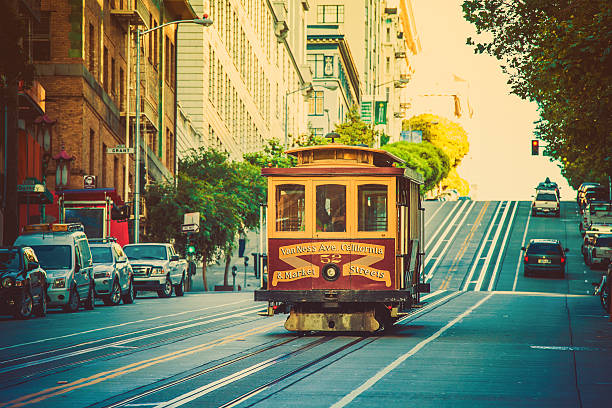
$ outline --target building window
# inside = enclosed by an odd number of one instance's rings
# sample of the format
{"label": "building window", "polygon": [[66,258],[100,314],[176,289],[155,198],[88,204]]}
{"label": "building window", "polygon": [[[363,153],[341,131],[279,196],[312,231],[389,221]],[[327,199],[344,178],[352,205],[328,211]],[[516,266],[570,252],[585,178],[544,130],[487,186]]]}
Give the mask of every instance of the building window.
{"label": "building window", "polygon": [[323,137],[324,128],[311,128],[311,134],[316,137]]}
{"label": "building window", "polygon": [[309,115],[323,115],[323,91],[314,91],[312,96],[309,101]]}
{"label": "building window", "polygon": [[170,53],[169,42],[170,44],[169,38],[167,35],[165,38],[165,49],[164,47],[165,53],[165,77],[166,83],[170,81]]}
{"label": "building window", "polygon": [[93,25],[90,22],[89,27],[89,35],[88,39],[89,47],[88,51],[89,65],[89,70],[91,74],[95,76],[94,67],[95,69],[95,41],[94,36],[95,34]]}
{"label": "building window", "polygon": [[33,54],[32,56],[35,61],[50,61],[50,14],[42,12],[41,15],[40,24],[33,24],[32,48]]}
{"label": "building window", "polygon": [[101,154],[102,162],[102,168],[101,179],[102,177],[101,183],[103,188],[107,186],[106,183],[107,169],[106,160],[106,156],[107,146],[103,142],[102,147],[102,156]]}
{"label": "building window", "polygon": [[125,101],[124,103],[125,91],[125,76],[123,68],[119,68],[119,102],[120,110],[124,111],[124,107]]}
{"label": "building window", "polygon": [[116,75],[115,77],[116,72],[116,68],[115,59],[111,57],[111,80],[110,78],[111,84],[111,95],[115,96],[116,94]]}
{"label": "building window", "polygon": [[309,54],[307,57],[307,62],[312,72],[314,78],[323,77],[324,75],[324,54]]}
{"label": "building window", "polygon": [[390,57],[386,57],[385,68],[387,75],[390,71]]}
{"label": "building window", "polygon": [[94,167],[95,161],[95,133],[93,129],[90,129],[89,151],[89,174],[94,176],[95,172],[95,165]]}
{"label": "building window", "polygon": [[119,190],[119,174],[120,176],[119,169],[119,159],[118,157],[114,157],[113,162],[113,172],[114,184],[110,187],[114,187],[118,192]]}
{"label": "building window", "polygon": [[171,87],[174,87],[174,83],[175,57],[175,48],[173,43],[170,43],[170,83]]}
{"label": "building window", "polygon": [[107,47],[104,47],[103,60],[103,84],[104,90],[108,93],[109,89],[108,88],[108,51]]}
{"label": "building window", "polygon": [[[154,65],[157,70],[157,68],[159,61],[158,57],[159,37],[161,35],[160,30],[157,30],[153,32],[153,53],[152,57],[153,61],[153,65]],[[157,27],[158,25],[157,21],[153,21],[153,26],[150,28]]]}
{"label": "building window", "polygon": [[386,42],[390,42],[391,41],[390,28],[391,27],[387,27],[386,30]]}
{"label": "building window", "polygon": [[317,11],[317,17],[318,23],[343,23],[344,17],[344,5],[319,5]]}

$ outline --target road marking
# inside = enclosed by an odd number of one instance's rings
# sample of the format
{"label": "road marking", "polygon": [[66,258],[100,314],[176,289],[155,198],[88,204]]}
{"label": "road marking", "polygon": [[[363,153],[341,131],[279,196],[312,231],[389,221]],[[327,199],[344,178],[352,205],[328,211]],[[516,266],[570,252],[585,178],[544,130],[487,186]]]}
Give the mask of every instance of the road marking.
{"label": "road marking", "polygon": [[488,250],[486,259],[482,268],[480,272],[477,284],[476,283],[474,291],[480,291],[485,278],[492,258],[496,248],[498,240],[507,216],[511,203],[510,201],[506,201],[506,204],[503,212],[501,216],[491,243]]}
{"label": "road marking", "polygon": [[487,209],[490,204],[490,201],[486,201],[482,207],[477,217],[468,234],[462,244],[458,253],[452,263],[446,278],[445,278],[440,287],[441,290],[446,290],[450,284],[452,277],[452,272],[456,270],[456,266],[466,252],[470,242],[479,226],[481,221],[485,214]]}
{"label": "road marking", "polygon": [[478,266],[479,260],[484,250],[485,245],[484,243],[488,238],[493,227],[495,219],[496,219],[499,212],[501,208],[501,202],[499,202],[497,206],[486,233],[483,239],[483,244],[479,248],[476,257],[477,261],[473,263],[472,267],[471,267],[468,275],[465,280],[465,282],[461,290],[466,291],[468,287],[472,282],[472,281],[476,267]]}
{"label": "road marking", "polygon": [[493,293],[500,294],[510,295],[531,296],[551,297],[586,298],[592,298],[594,295],[578,294],[568,294],[548,292],[537,292],[523,291],[525,292],[519,291],[496,291]]}
{"label": "road marking", "polygon": [[[106,340],[110,340],[146,332],[155,331],[154,333],[136,338],[135,337],[114,343],[89,348],[84,352],[94,351],[114,345],[128,343],[137,339],[145,338],[148,336],[155,336],[162,333],[166,333],[170,331],[160,332],[159,330],[166,327],[182,325],[189,323],[189,326],[182,326],[169,330],[174,331],[194,326],[201,323],[192,323],[196,320],[201,320],[209,323],[221,320],[224,320],[224,318],[211,321],[207,319],[219,316],[228,315],[229,317],[248,314],[262,307],[251,306],[251,307],[244,308],[223,312],[200,318],[180,321],[158,326],[125,333],[68,346],[6,360],[0,362],[0,364],[4,364],[40,356],[59,352],[100,342]],[[61,358],[77,355],[84,353],[79,351],[53,357],[52,359],[45,359],[37,360],[35,364],[39,364],[50,361],[54,361]],[[12,366],[11,369],[17,368],[21,368],[21,366]],[[7,371],[0,368],[0,373]],[[22,367],[26,367],[33,364],[26,364]]]}
{"label": "road marking", "polygon": [[564,351],[601,351],[602,349],[584,347],[572,346],[535,346],[531,345],[530,348],[535,349],[547,350]]}
{"label": "road marking", "polygon": [[[456,221],[461,215],[463,211],[467,206],[468,202],[464,201],[460,206],[458,210],[454,214],[453,219],[447,224],[441,224],[439,229],[446,225],[444,232],[442,232],[441,237],[445,236],[450,230],[454,225]],[[429,252],[431,254],[425,259],[424,266],[426,266],[429,262],[434,254],[442,243],[442,239],[437,239],[433,249],[430,250],[426,249],[426,252]]]}
{"label": "road marking", "polygon": [[492,292],[445,325],[431,336],[423,340],[410,350],[389,364],[360,386],[331,406],[331,408],[341,408],[347,405],[374,385],[390,372],[399,366],[399,365],[422,349],[426,345],[439,337],[450,328],[470,314],[485,302],[493,296],[495,292]]}
{"label": "road marking", "polygon": [[488,287],[488,291],[492,291],[497,275],[503,256],[504,251],[510,231],[512,227],[514,219],[519,203],[520,202],[516,201],[506,231],[505,235],[500,248],[496,263],[494,267],[491,279]]}
{"label": "road marking", "polygon": [[[454,231],[450,237],[440,253],[426,276],[426,282],[432,279],[433,275],[443,256],[448,250],[452,244],[455,237],[461,228],[474,206],[476,202],[472,202],[466,210],[458,225],[456,226]],[[453,227],[454,222],[448,225],[450,226],[447,229],[447,230]],[[445,230],[444,234],[448,233]]]}
{"label": "road marking", "polygon": [[432,235],[429,242],[426,244],[425,251],[430,252],[428,250],[432,244],[434,240],[440,231],[446,224],[448,220],[455,212],[459,212],[467,202],[468,201],[464,201],[463,203],[457,204],[453,207],[449,213],[445,218],[439,225],[435,232]]}
{"label": "road marking", "polygon": [[76,336],[80,335],[124,326],[139,323],[161,319],[168,317],[173,317],[189,313],[193,313],[216,308],[229,306],[241,303],[251,302],[250,298],[249,300],[243,300],[219,305],[211,306],[204,308],[185,311],[167,315],[153,317],[153,318],[144,319],[103,327],[69,334],[61,336],[52,337],[8,346],[0,347],[0,351],[28,345],[37,344],[44,342]]}
{"label": "road marking", "polygon": [[447,202],[443,202],[438,208],[425,223],[425,227],[426,226],[432,221],[435,216],[442,208]]}
{"label": "road marking", "polygon": [[[519,252],[515,274],[512,290],[513,291],[517,290],[516,289],[517,284],[520,265],[523,253],[522,254],[522,250],[519,251]],[[530,221],[532,214],[531,208],[529,208],[528,217],[524,233],[522,240],[521,247],[524,247]]]}
{"label": "road marking", "polygon": [[112,370],[98,373],[88,377],[73,381],[67,384],[48,388],[35,393],[29,394],[4,403],[0,403],[0,407],[16,408],[35,403],[85,387],[93,385],[130,373],[142,370],[149,367],[200,352],[235,341],[236,338],[242,338],[259,334],[280,326],[285,322],[274,322],[274,323],[251,329],[244,332],[238,333],[198,345],[187,348],[149,359],[137,362]]}

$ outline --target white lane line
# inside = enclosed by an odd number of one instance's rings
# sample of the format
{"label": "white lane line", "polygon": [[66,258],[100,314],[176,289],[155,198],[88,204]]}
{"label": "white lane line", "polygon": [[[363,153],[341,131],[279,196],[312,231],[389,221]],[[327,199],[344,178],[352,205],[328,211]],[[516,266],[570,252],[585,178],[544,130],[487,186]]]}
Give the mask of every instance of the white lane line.
{"label": "white lane line", "polygon": [[494,253],[497,246],[498,241],[510,207],[509,201],[506,201],[506,205],[498,223],[496,230],[491,243],[488,250],[487,255],[482,268],[480,272],[478,280],[474,290],[479,291],[481,290],[484,279],[485,278]]}
{"label": "white lane line", "polygon": [[475,270],[478,265],[480,259],[484,250],[485,245],[487,241],[501,207],[502,203],[500,201],[497,206],[494,214],[490,221],[489,226],[482,241],[482,243],[479,248],[476,257],[475,255],[476,262],[474,262],[470,270],[463,286],[461,290],[466,291],[468,287],[472,282]]}
{"label": "white lane line", "polygon": [[[464,201],[456,212],[452,220],[446,225],[446,229],[444,231],[441,235],[441,237],[447,235],[450,230],[454,225],[456,221],[459,217],[465,208],[467,208],[468,201]],[[424,266],[425,268],[443,241],[441,239],[437,239],[433,249],[430,250],[426,249],[426,252],[429,252],[429,256],[426,257],[423,267]],[[445,225],[446,219],[443,224],[441,224],[439,229]]]}
{"label": "white lane line", "polygon": [[472,201],[472,203],[469,207],[465,212],[457,227],[455,229],[453,233],[445,246],[437,257],[434,263],[425,278],[426,282],[432,279],[435,271],[442,259],[444,254],[446,253],[452,244],[455,237],[461,228],[465,221],[467,217],[471,212],[476,202]]}
{"label": "white lane line", "polygon": [[[522,250],[519,250],[518,258],[516,267],[514,280],[513,284],[512,291],[515,291],[516,289],[518,278],[520,266],[523,255],[523,254]],[[524,247],[530,221],[532,214],[531,208],[529,208],[528,218],[526,224],[522,240],[521,247]]]}
{"label": "white lane line", "polygon": [[505,235],[500,248],[496,263],[493,270],[490,282],[489,281],[488,291],[492,291],[497,275],[501,261],[503,258],[504,249],[506,245],[510,230],[512,229],[514,219],[519,203],[520,202],[516,201],[506,231]]}
{"label": "white lane line", "polygon": [[443,202],[433,214],[428,219],[425,223],[425,227],[426,226],[432,221],[435,216],[442,208],[447,202],[445,202],[447,201]]}
{"label": "white lane line", "polygon": [[8,346],[0,347],[0,351],[28,345],[37,344],[49,341],[71,337],[94,332],[120,327],[128,325],[161,319],[169,317],[173,317],[189,313],[194,313],[216,308],[224,307],[246,302],[250,302],[253,300],[243,300],[219,305],[211,306],[204,308],[185,311],[167,315],[153,317],[153,318],[144,319],[108,326],[69,334],[61,336],[52,337]]}
{"label": "white lane line", "polygon": [[161,331],[157,331],[148,334],[135,337],[132,337],[109,344],[104,344],[54,356],[25,363],[5,367],[0,369],[0,373],[11,372],[23,368],[35,366],[59,360],[84,354],[112,347],[116,347],[136,341],[145,339],[186,329],[225,320],[232,319],[236,317],[251,314],[255,311],[261,309],[261,306],[250,309],[241,313],[235,313],[224,316],[202,321],[195,323]]}
{"label": "white lane line", "polygon": [[455,212],[459,212],[462,207],[468,202],[466,201],[459,203],[458,201],[457,203],[451,210],[442,222],[441,222],[436,230],[431,236],[425,248],[425,252],[429,252],[429,249],[432,244],[436,238],[441,229],[445,226],[449,218],[451,218]]}
{"label": "white lane line", "polygon": [[500,294],[508,295],[527,296],[554,297],[569,298],[593,298],[593,295],[589,294],[570,294],[547,292],[534,292],[524,291],[526,292],[518,291],[496,291],[493,293]]}
{"label": "white lane line", "polygon": [[331,408],[340,408],[344,407],[354,400],[357,397],[369,389],[379,381],[386,375],[393,370],[410,357],[414,355],[429,343],[438,338],[447,330],[466,317],[485,302],[492,297],[495,292],[492,292],[455,318],[448,323],[431,336],[423,340],[410,350],[398,358],[382,369],[360,386],[331,406]]}

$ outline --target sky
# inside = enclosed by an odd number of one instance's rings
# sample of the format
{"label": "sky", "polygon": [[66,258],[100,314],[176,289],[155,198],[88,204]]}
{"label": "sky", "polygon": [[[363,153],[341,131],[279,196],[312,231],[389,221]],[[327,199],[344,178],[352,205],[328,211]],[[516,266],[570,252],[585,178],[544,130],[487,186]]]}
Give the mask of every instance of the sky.
{"label": "sky", "polygon": [[435,81],[437,76],[455,74],[469,81],[470,91],[470,102],[474,111],[473,117],[466,125],[471,152],[466,156],[458,169],[460,175],[477,188],[471,191],[472,198],[480,200],[531,200],[536,184],[548,177],[560,185],[561,200],[575,200],[575,193],[561,174],[557,163],[550,162],[548,157],[531,155],[531,142],[536,121],[539,117],[536,104],[521,99],[509,93],[508,79],[501,69],[498,59],[487,55],[474,54],[473,47],[465,44],[468,37],[477,37],[474,26],[464,20],[461,5],[463,0],[412,0],[418,32],[423,51],[415,57],[415,81],[421,84]]}

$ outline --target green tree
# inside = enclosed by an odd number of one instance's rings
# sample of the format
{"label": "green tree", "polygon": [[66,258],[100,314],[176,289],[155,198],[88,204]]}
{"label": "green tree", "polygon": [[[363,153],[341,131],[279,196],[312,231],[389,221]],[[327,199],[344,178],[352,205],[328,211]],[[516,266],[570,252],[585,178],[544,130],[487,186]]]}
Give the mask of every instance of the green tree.
{"label": "green tree", "polygon": [[402,166],[410,168],[422,174],[424,178],[424,183],[422,191],[424,193],[430,190],[449,174],[450,166],[450,159],[441,149],[428,142],[416,143],[401,141],[383,146],[382,149],[387,151],[395,155],[406,162]]}
{"label": "green tree", "polygon": [[294,166],[297,162],[295,157],[286,155],[284,152],[284,148],[281,142],[277,139],[269,139],[264,147],[262,151],[244,154],[243,157],[245,161],[260,168],[267,167],[272,167],[285,168]]}
{"label": "green tree", "polygon": [[361,120],[358,107],[355,105],[348,111],[346,121],[335,126],[335,130],[340,136],[339,143],[350,145],[355,145],[364,144],[372,148],[374,144],[376,133],[370,125]]}
{"label": "green tree", "polygon": [[232,249],[235,237],[240,231],[257,228],[259,219],[259,205],[265,200],[265,186],[258,167],[246,162],[230,162],[227,154],[211,149],[202,149],[192,151],[179,161],[179,169],[176,185],[172,182],[155,183],[148,190],[145,196],[147,205],[146,238],[151,241],[167,241],[174,238],[178,250],[185,254],[186,236],[179,230],[186,212],[200,212],[200,231],[192,235],[192,242],[196,244],[197,251],[196,257],[202,260],[204,285],[206,289],[206,264]]}
{"label": "green tree", "polygon": [[508,76],[512,92],[524,99],[537,102],[541,118],[536,124],[536,136],[547,142],[547,152],[552,158],[560,161],[562,172],[572,186],[576,187],[583,181],[602,181],[612,170],[612,140],[612,117],[611,113],[612,83],[612,47],[612,3],[608,0],[535,0],[516,2],[509,2],[502,0],[464,0],[463,7],[465,18],[476,26],[478,34],[487,33],[487,37],[475,39],[468,38],[467,43],[475,46],[475,52],[493,55],[502,61],[502,67]]}

